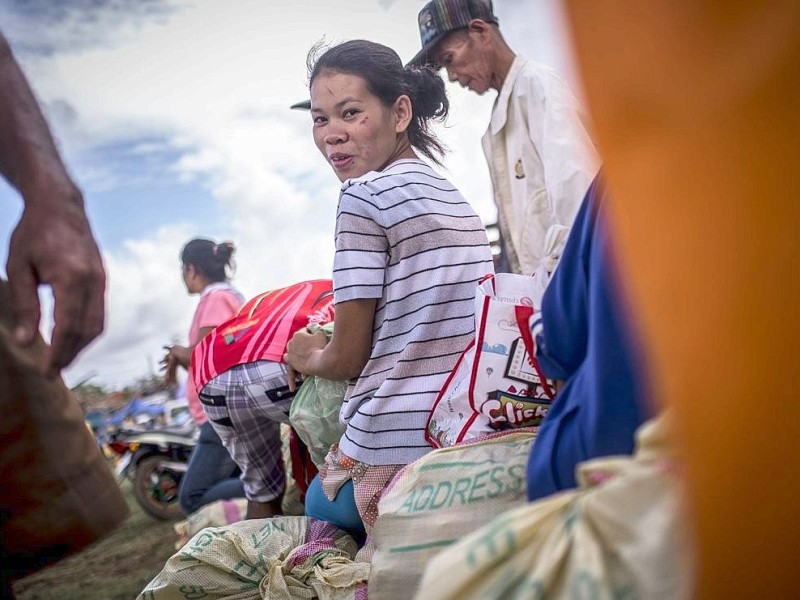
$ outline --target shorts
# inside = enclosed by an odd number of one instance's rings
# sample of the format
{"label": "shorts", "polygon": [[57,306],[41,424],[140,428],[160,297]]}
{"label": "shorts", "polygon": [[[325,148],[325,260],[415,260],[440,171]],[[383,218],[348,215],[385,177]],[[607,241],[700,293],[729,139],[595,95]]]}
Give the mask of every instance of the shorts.
{"label": "shorts", "polygon": [[0,456],[0,566],[4,583],[77,551],[110,532],[128,516],[128,507],[110,467],[86,425],[83,412],[60,378],[46,379],[39,370],[47,346],[39,335],[30,347],[20,348],[12,339],[12,319],[7,282],[0,280],[0,410],[3,416],[0,422],[0,438],[4,446]]}
{"label": "shorts", "polygon": [[209,381],[198,394],[210,422],[233,459],[242,471],[241,477],[247,499],[253,502],[263,503],[271,501],[282,496],[285,486],[285,471],[282,459],[280,432],[280,422],[288,423],[288,412],[294,393],[288,391],[286,367],[282,364],[271,361],[258,361],[235,366]]}

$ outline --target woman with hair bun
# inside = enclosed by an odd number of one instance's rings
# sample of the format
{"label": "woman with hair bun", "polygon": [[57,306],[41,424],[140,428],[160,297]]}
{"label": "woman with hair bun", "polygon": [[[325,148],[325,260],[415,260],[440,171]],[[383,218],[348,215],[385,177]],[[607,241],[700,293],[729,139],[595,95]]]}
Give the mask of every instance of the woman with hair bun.
{"label": "woman with hair bun", "polygon": [[318,479],[313,482],[306,496],[306,513],[349,529],[360,520],[369,532],[377,514],[377,503],[386,484],[399,469],[431,450],[424,436],[427,416],[441,387],[474,332],[474,292],[479,279],[494,270],[484,224],[456,188],[418,155],[437,163],[445,150],[429,128],[432,120],[444,120],[449,109],[443,80],[429,68],[404,68],[396,51],[376,43],[357,39],[326,49],[315,48],[308,57],[314,141],[342,183],[336,220],[334,271],[335,328],[328,345],[322,333],[297,332],[288,345],[285,360],[296,372],[350,382],[339,418],[347,427],[339,444],[332,447]]}
{"label": "woman with hair bun", "polygon": [[[178,366],[188,369],[192,350],[212,329],[234,315],[244,303],[244,296],[229,284],[229,273],[233,266],[234,245],[230,242],[216,243],[209,239],[196,238],[188,242],[183,248],[180,255],[184,283],[189,294],[200,294],[200,299],[189,331],[189,346],[170,345],[162,362],[166,369],[166,378],[169,383],[175,382],[175,373]],[[205,505],[218,500],[244,497],[243,484],[236,475],[237,467],[208,420],[193,382],[190,377],[187,382],[187,399],[191,416],[200,429],[198,442],[192,453],[188,469],[181,482],[179,500],[182,510],[188,515]]]}

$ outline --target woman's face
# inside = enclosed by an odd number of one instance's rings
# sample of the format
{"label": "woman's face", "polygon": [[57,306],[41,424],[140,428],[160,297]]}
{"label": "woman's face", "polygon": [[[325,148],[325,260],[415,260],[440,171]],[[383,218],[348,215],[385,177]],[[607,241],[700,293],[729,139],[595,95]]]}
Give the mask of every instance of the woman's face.
{"label": "woman's face", "polygon": [[407,96],[400,96],[392,107],[385,106],[378,97],[369,92],[365,81],[360,76],[335,72],[323,71],[314,80],[310,88],[311,96],[314,141],[341,181],[360,176],[368,172],[380,170],[410,148],[405,133],[411,117],[410,101]]}
{"label": "woman's face", "polygon": [[197,288],[199,284],[199,277],[194,265],[183,263],[182,266],[182,274],[184,283],[189,294],[194,294],[203,291],[201,287],[199,291]]}

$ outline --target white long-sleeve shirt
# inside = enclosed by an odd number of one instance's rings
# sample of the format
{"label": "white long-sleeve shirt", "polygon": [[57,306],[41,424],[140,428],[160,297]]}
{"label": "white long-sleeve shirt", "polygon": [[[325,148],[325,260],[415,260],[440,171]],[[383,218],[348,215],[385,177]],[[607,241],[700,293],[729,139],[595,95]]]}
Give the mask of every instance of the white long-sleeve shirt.
{"label": "white long-sleeve shirt", "polygon": [[554,236],[562,242],[545,248],[550,227],[570,228],[585,195],[598,170],[600,162],[586,125],[588,121],[573,91],[552,69],[517,55],[495,101],[490,123],[482,141],[491,176],[500,229],[504,239],[511,269],[516,273],[531,274],[545,261],[554,265],[560,256],[567,235]]}

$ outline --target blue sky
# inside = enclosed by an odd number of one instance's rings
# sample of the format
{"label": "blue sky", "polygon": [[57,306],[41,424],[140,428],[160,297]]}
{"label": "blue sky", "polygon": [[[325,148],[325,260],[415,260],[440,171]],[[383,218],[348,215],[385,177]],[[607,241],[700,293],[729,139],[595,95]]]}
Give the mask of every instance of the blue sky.
{"label": "blue sky", "polygon": [[[415,18],[424,0],[308,0],[304,2],[247,0],[7,0],[0,4],[0,22],[41,103],[69,169],[84,192],[87,208],[109,275],[106,331],[64,374],[69,385],[92,375],[94,383],[120,387],[156,369],[163,343],[184,342],[197,298],[188,296],[180,280],[178,254],[183,244],[196,235],[235,241],[237,269],[233,282],[248,296],[307,278],[330,276],[338,181],[312,143],[309,114],[288,107],[307,96],[305,58],[310,47],[321,39],[333,42],[362,37],[390,45],[407,61],[420,46]],[[490,182],[479,143],[491,111],[493,92],[480,97],[448,83],[452,115],[438,132],[451,149],[444,170],[487,223],[495,219]],[[495,0],[495,9],[505,36],[516,51],[558,69],[577,88],[558,0]],[[0,237],[6,241],[22,208],[16,192],[0,181]],[[7,244],[0,245],[0,264],[5,265]],[[42,328],[46,335],[52,323],[45,317]]]}

